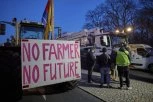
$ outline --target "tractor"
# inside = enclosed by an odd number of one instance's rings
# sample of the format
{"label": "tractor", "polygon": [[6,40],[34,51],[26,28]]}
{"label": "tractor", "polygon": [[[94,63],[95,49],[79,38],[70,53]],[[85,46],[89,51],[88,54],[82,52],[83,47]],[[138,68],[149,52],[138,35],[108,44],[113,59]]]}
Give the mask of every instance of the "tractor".
{"label": "tractor", "polygon": [[[31,93],[38,92],[39,89],[43,89],[45,93],[51,93],[47,91],[60,90],[67,90],[72,89],[76,87],[78,83],[78,80],[74,80],[61,83],[52,85],[44,86],[32,89],[24,90],[22,90],[21,71],[21,40],[24,39],[43,39],[43,41],[45,37],[44,32],[44,28],[45,28],[43,24],[35,22],[30,22],[25,20],[18,22],[16,18],[15,18],[11,21],[13,22],[0,21],[1,25],[3,25],[0,30],[1,30],[1,34],[5,32],[5,28],[7,24],[13,26],[15,29],[15,34],[16,35],[12,36],[10,43],[9,41],[5,43],[0,46],[0,63],[1,69],[0,73],[1,77],[1,85],[2,93],[8,97],[9,97],[16,100],[21,99],[22,95]],[[45,39],[48,40],[50,39]]]}

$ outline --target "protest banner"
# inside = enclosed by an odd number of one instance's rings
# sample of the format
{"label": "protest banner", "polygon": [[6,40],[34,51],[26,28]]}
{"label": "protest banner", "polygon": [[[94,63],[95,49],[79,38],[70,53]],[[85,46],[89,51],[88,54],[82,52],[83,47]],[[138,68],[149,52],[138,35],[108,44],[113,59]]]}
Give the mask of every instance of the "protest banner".
{"label": "protest banner", "polygon": [[27,40],[22,40],[21,45],[21,49],[22,69],[22,85],[23,89],[26,89],[38,87],[48,85],[64,82],[74,80],[80,79],[81,75],[80,53],[80,49],[79,42],[74,41],[70,41],[52,40],[39,40],[29,39]]}

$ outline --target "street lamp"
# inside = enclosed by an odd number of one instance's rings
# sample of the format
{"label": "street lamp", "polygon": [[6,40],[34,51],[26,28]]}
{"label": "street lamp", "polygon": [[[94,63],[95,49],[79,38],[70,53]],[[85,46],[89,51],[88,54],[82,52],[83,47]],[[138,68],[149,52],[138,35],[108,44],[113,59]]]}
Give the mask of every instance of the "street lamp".
{"label": "street lamp", "polygon": [[126,27],[128,28],[120,29],[121,30],[117,29],[115,31],[116,34],[122,33],[120,34],[126,34],[131,32],[132,31],[132,27]]}
{"label": "street lamp", "polygon": [[127,27],[126,30],[127,32],[131,32],[132,30],[132,28],[131,27]]}
{"label": "street lamp", "polygon": [[129,40],[129,34],[128,33],[132,32],[132,27],[128,27],[125,29],[126,39],[129,44],[128,38]]}
{"label": "street lamp", "polygon": [[119,29],[118,28],[115,32],[116,34],[120,33]]}
{"label": "street lamp", "polygon": [[115,34],[117,34],[124,35],[126,39],[127,43],[128,42],[129,34],[128,33],[132,32],[133,28],[132,30],[132,27],[128,27],[121,29],[117,29],[115,30]]}

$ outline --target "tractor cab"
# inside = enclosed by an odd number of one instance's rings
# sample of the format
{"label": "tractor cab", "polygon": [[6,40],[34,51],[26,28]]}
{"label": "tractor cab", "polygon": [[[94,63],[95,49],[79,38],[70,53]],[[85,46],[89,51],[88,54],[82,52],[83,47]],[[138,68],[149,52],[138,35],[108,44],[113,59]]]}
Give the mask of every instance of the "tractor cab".
{"label": "tractor cab", "polygon": [[113,33],[107,33],[105,34],[96,35],[95,38],[95,42],[94,43],[96,47],[100,48],[101,49],[96,49],[96,55],[100,55],[102,53],[101,50],[104,46],[107,50],[107,53],[110,54],[111,54],[112,50],[113,49],[118,50],[120,46],[120,45],[122,42],[127,43],[129,43],[127,41],[127,37],[124,35],[118,35],[120,34],[117,35]]}
{"label": "tractor cab", "polygon": [[[11,39],[15,39],[12,41],[14,41],[12,45],[15,46],[13,45],[17,46],[21,44],[20,43],[21,39],[44,39],[44,25],[43,25],[40,23],[36,22],[20,21],[19,22],[14,18],[12,22],[0,21],[0,35],[5,35],[6,29],[7,31],[6,27],[10,27],[6,25],[12,25],[10,26],[14,27],[15,35],[11,36],[12,37],[7,39],[13,40]],[[12,43],[11,41],[9,42]]]}
{"label": "tractor cab", "polygon": [[20,25],[19,35],[19,39],[43,39],[44,37],[43,33],[44,35],[44,26],[41,24],[39,24],[35,22],[31,22],[29,23],[25,22],[21,22]]}

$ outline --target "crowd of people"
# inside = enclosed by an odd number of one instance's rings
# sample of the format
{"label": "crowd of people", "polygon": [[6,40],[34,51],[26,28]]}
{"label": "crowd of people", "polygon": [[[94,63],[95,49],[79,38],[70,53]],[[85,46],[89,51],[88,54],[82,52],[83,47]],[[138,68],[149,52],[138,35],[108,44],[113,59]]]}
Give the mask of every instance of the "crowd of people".
{"label": "crowd of people", "polygon": [[[126,89],[132,89],[131,85],[130,87],[129,71],[129,67],[131,59],[130,58],[130,52],[125,43],[121,43],[120,46],[119,50],[112,49],[112,52],[110,56],[107,52],[107,50],[104,46],[104,48],[102,48],[102,54],[99,56],[95,57],[94,54],[94,48],[90,49],[89,50],[87,56],[87,60],[88,76],[88,83],[91,83],[93,81],[92,76],[93,69],[94,69],[97,63],[99,70],[99,71],[101,75],[100,80],[100,85],[101,89],[104,85],[106,83],[108,88],[113,87],[110,85],[110,81],[112,80],[116,80],[116,82],[118,77],[119,81],[119,89],[123,89],[123,85],[124,81],[126,85]],[[123,78],[125,78],[125,82],[124,80],[123,82]]]}

